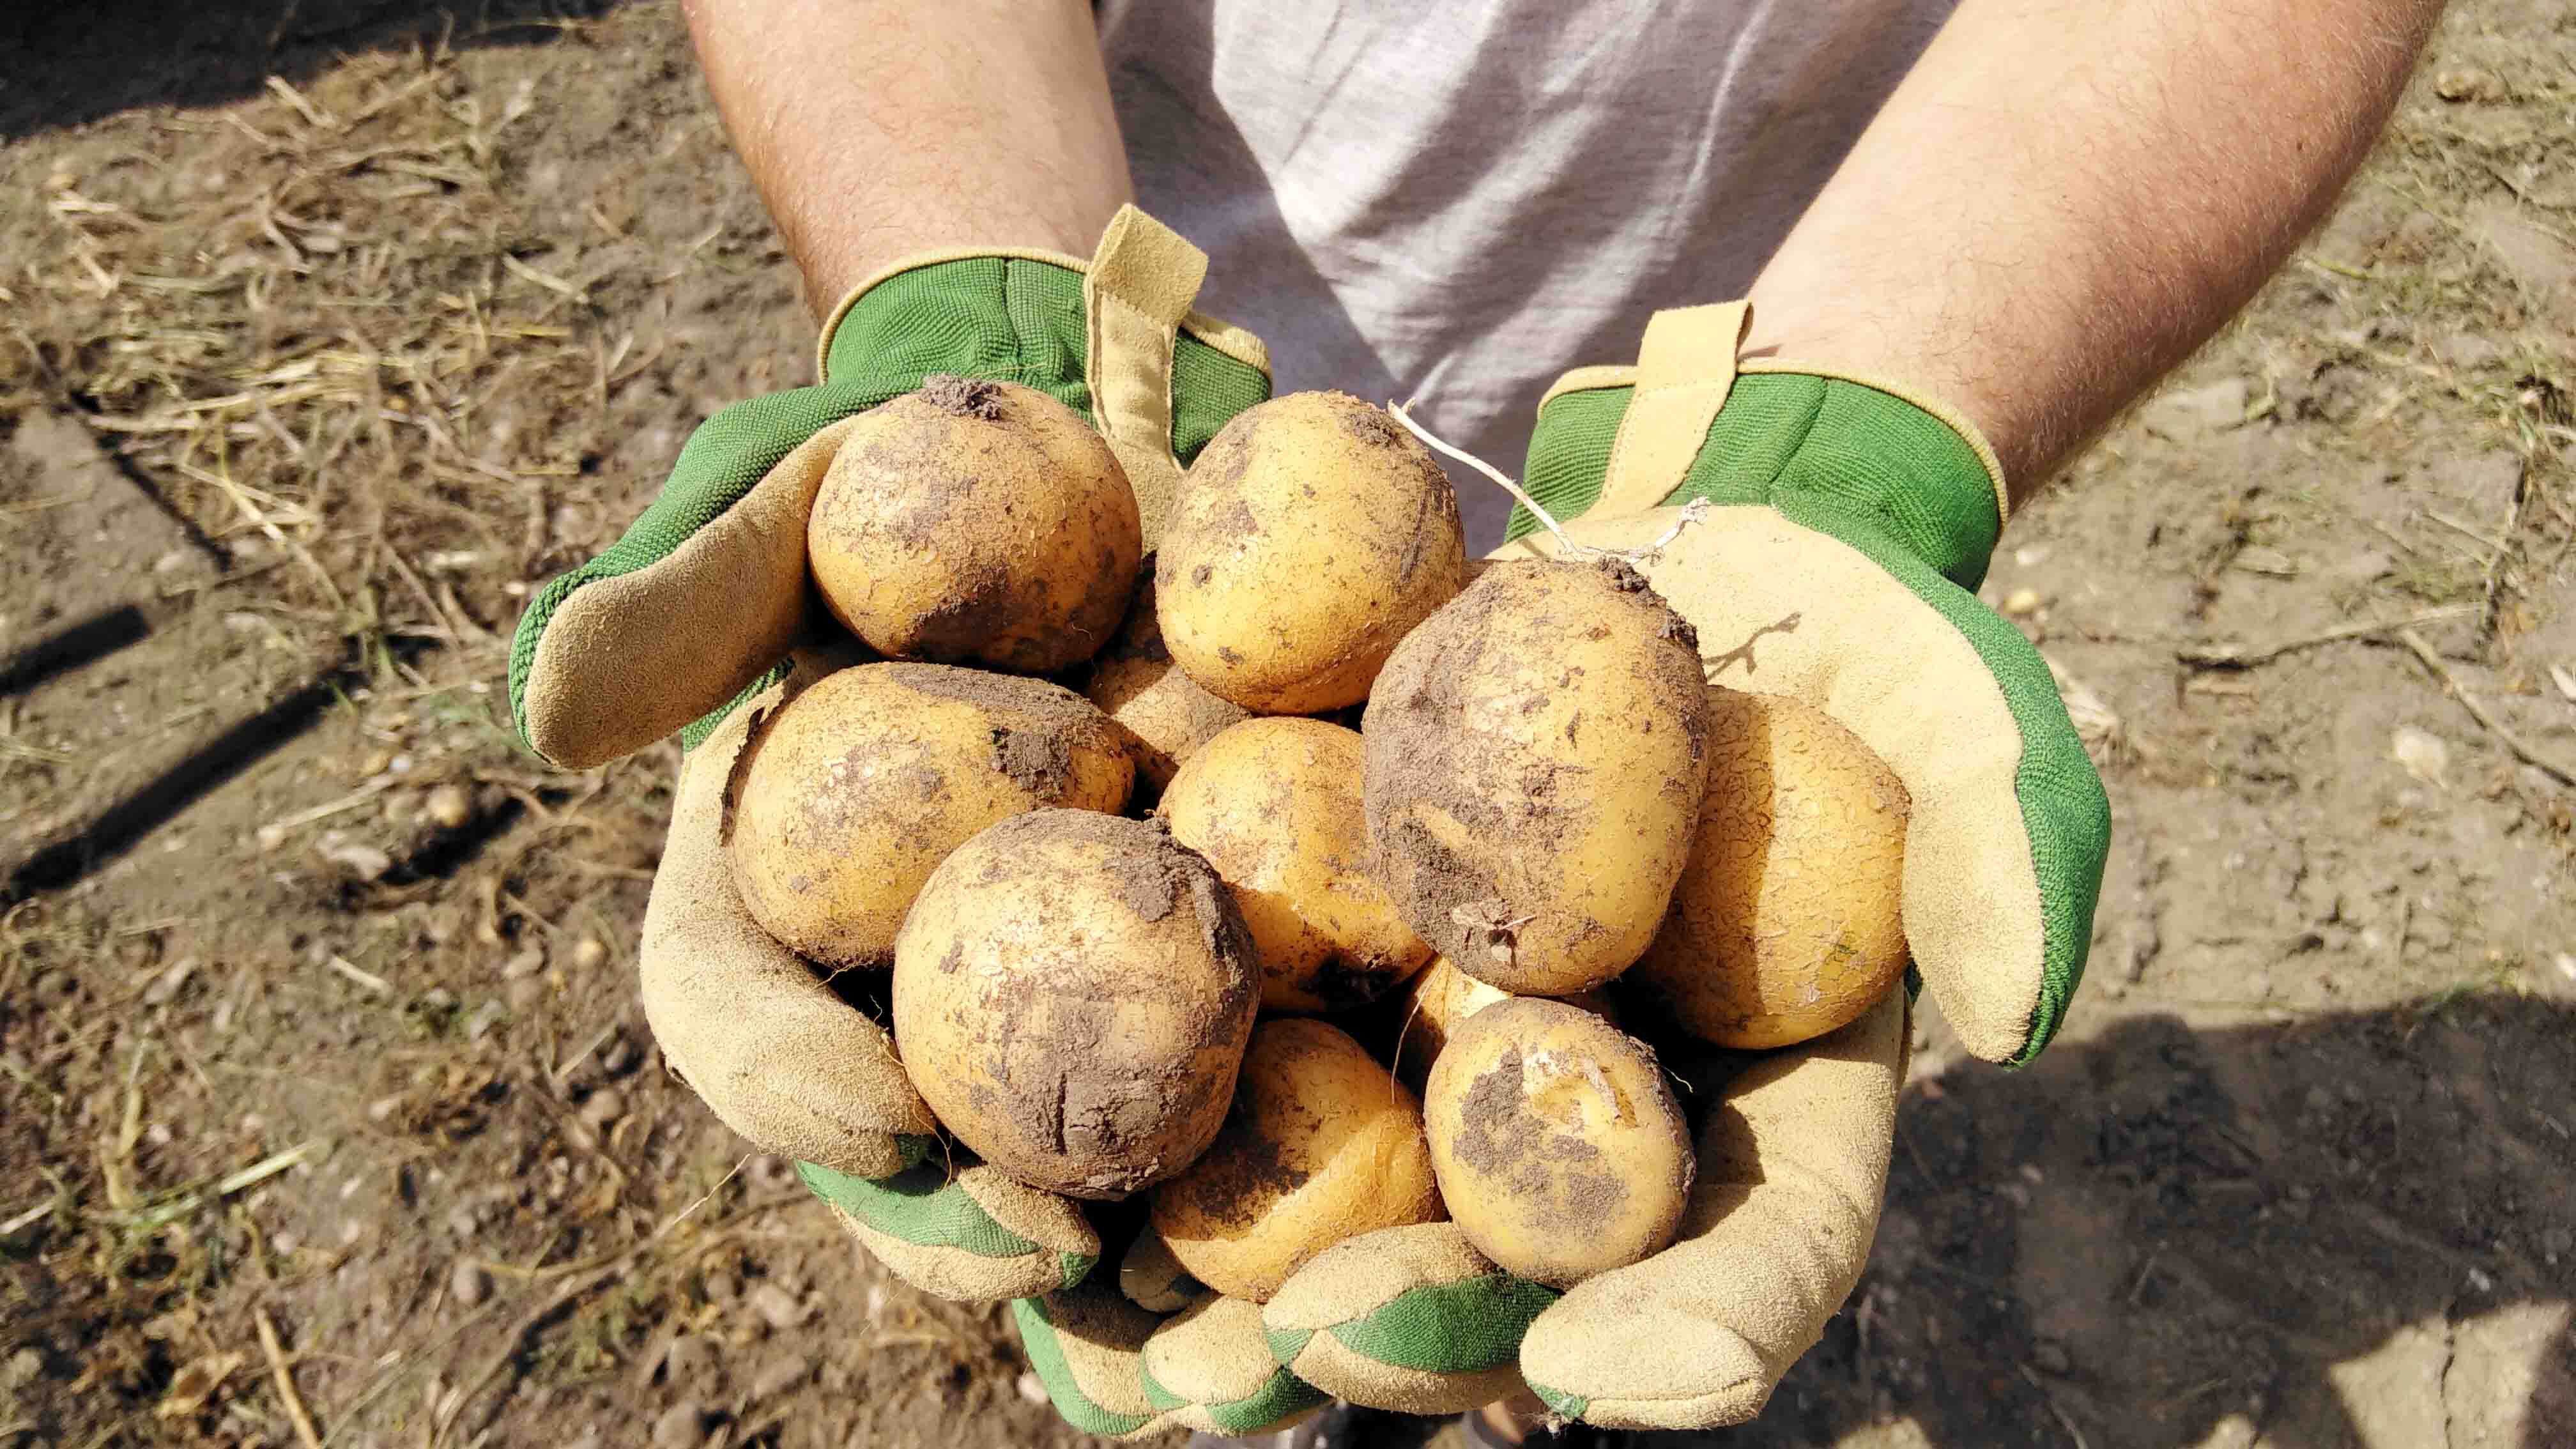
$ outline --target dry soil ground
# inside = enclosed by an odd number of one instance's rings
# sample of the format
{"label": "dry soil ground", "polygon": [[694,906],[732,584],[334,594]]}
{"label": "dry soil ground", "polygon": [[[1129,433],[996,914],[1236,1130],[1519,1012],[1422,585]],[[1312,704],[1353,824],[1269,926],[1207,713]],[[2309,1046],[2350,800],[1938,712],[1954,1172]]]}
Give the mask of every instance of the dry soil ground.
{"label": "dry soil ground", "polygon": [[[641,505],[695,421],[728,400],[806,380],[808,324],[773,236],[701,93],[673,6],[438,11],[403,0],[285,0],[179,7],[117,0],[0,20],[0,1403],[0,1444],[294,1444],[299,1414],[331,1445],[1065,1444],[1000,1316],[931,1302],[855,1261],[776,1161],[752,1158],[661,1070],[632,1002],[631,954],[675,756],[671,746],[589,776],[551,774],[513,749],[500,695],[506,633],[528,586],[605,544]],[[2019,1075],[1967,1062],[1927,1023],[1871,1274],[1744,1444],[2557,1446],[2576,1442],[2576,911],[2568,903],[2576,796],[2576,615],[2566,585],[2576,529],[2576,15],[2560,0],[2469,0],[2449,17],[2391,136],[2337,217],[2233,328],[2012,526],[1991,587],[2061,666],[2104,761],[2119,821],[2091,980],[2058,1047]]]}

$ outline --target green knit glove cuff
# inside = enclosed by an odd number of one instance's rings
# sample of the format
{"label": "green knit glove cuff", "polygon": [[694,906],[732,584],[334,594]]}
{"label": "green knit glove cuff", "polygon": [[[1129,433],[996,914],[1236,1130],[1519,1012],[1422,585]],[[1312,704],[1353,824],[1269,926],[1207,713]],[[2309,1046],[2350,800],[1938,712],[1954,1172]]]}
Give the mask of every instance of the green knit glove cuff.
{"label": "green knit glove cuff", "polygon": [[[539,639],[567,595],[588,584],[658,563],[740,500],[776,464],[822,428],[913,390],[934,372],[1007,381],[1044,391],[1092,419],[1082,273],[1075,268],[1029,258],[969,257],[931,263],[889,276],[845,307],[825,345],[825,382],[730,405],[704,421],[689,438],[660,494],[617,542],[597,557],[543,586],[522,617],[513,642],[508,689],[514,719],[525,720],[524,691]],[[1231,416],[1268,398],[1271,380],[1264,371],[1183,332],[1175,347],[1172,382],[1174,455],[1186,466]],[[764,675],[731,702],[682,731],[683,746],[693,748],[734,708],[774,680]]]}
{"label": "green knit glove cuff", "polygon": [[[1665,503],[1782,504],[1794,499],[1857,520],[1970,592],[1980,584],[2003,525],[1996,482],[1977,448],[1941,418],[1905,397],[1848,379],[1789,372],[1746,372],[1737,377],[1680,486]],[[1525,464],[1522,486],[1560,522],[1583,514],[1598,500],[1632,385],[1566,391],[1543,403]],[[1526,508],[1514,507],[1506,536],[1515,540],[1539,525]]]}

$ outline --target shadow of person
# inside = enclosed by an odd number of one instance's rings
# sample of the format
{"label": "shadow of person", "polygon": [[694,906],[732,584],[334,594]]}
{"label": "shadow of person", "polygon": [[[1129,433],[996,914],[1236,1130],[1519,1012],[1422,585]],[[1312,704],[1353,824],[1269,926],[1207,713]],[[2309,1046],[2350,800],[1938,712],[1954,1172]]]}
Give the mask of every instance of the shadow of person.
{"label": "shadow of person", "polygon": [[1821,1344],[1790,1373],[1759,1422],[1728,1433],[1621,1436],[1637,1446],[1827,1445],[1855,1432],[1912,1419],[1891,1441],[1950,1446],[2085,1444],[2100,1449],[2258,1443],[2292,1446],[2492,1444],[2531,1449],[2576,1444],[2576,1038],[2576,1008],[2496,995],[2200,1031],[2169,1015],[2126,1019],[2093,1040],[2065,1043],[2019,1074],[1970,1061],[1914,1085],[1900,1115],[1887,1209],[1866,1278]]}
{"label": "shadow of person", "polygon": [[80,6],[29,2],[0,7],[0,143],[141,106],[204,106],[240,99],[261,91],[270,75],[300,82],[354,51],[403,48],[423,39],[465,46],[541,43],[558,37],[562,22],[604,14],[624,0],[230,0],[175,5],[166,0],[105,0]]}

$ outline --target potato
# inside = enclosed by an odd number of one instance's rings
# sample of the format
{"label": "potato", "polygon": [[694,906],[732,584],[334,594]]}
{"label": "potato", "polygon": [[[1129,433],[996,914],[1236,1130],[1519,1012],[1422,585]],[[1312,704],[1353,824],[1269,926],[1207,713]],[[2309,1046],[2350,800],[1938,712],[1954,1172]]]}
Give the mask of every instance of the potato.
{"label": "potato", "polygon": [[1794,1044],[1835,1030],[1857,1018],[1898,980],[1909,958],[1901,917],[1904,843],[1911,803],[1902,782],[1855,735],[1819,710],[1790,698],[1710,687],[1710,773],[1691,852],[1667,919],[1650,949],[1625,979],[1691,1034],[1732,1049],[1764,1049]]}
{"label": "potato", "polygon": [[988,1162],[1030,1186],[1087,1199],[1118,1199],[1175,1175],[1200,1156],[1223,1126],[1257,1007],[1257,974],[1249,935],[1212,869],[1158,825],[1078,810],[1054,809],[1006,819],[961,846],[933,873],[905,923],[896,946],[892,1012],[897,1049],[917,1089],[949,1133]]}
{"label": "potato", "polygon": [[829,967],[888,963],[906,911],[933,870],[952,849],[997,820],[1050,805],[1116,812],[1129,795],[1134,763],[1109,722],[1078,695],[1043,681],[930,664],[878,663],[828,673],[755,725],[728,782],[723,834],[735,886],[752,917],[782,943]]}
{"label": "potato", "polygon": [[1410,629],[1460,590],[1465,556],[1455,494],[1433,456],[1382,410],[1341,392],[1307,392],[1277,398],[1236,415],[1204,449],[1182,483],[1169,533],[1161,540],[1156,569],[1157,607],[1171,654],[1191,678],[1212,692],[1260,714],[1315,714],[1361,701],[1388,655]]}
{"label": "potato", "polygon": [[1598,985],[1627,968],[1651,942],[1685,861],[1705,777],[1703,740],[1706,699],[1693,631],[1625,563],[1500,562],[1404,640],[1373,691],[1364,719],[1366,812],[1376,874],[1409,924],[1463,972],[1515,994],[1564,996]]}
{"label": "potato", "polygon": [[1265,1302],[1297,1268],[1326,1248],[1362,1232],[1443,1219],[1417,1100],[1348,1034],[1312,1018],[1272,1018],[1256,1026],[1223,1133],[1197,1164],[1153,1192],[1149,1220],[1181,1268],[1211,1289],[1239,1298]]}
{"label": "potato", "polygon": [[1174,663],[1163,638],[1154,608],[1154,591],[1150,582],[1137,590],[1127,618],[1111,645],[1098,657],[1083,692],[1095,705],[1134,735],[1139,782],[1143,792],[1158,795],[1169,784],[1176,769],[1210,738],[1249,717],[1249,711],[1202,688]]}
{"label": "potato", "polygon": [[1364,1004],[1400,984],[1431,959],[1431,948],[1397,916],[1385,893],[1364,871],[1367,843],[1361,796],[1362,739],[1356,732],[1321,720],[1265,717],[1242,722],[1214,737],[1180,767],[1158,807],[1177,839],[1202,853],[1222,877],[1249,926],[1261,958],[1263,1008],[1283,1012],[1339,1011]]}
{"label": "potato", "polygon": [[1433,1066],[1424,1094],[1426,1128],[1442,1198],[1469,1243],[1508,1271],[1562,1289],[1598,1273],[1642,1260],[1671,1242],[1687,1200],[1695,1165],[1690,1135],[1653,1052],[1588,1011],[1562,1002],[1523,997],[1489,1005],[1461,1022]]}
{"label": "potato", "polygon": [[870,646],[894,658],[976,662],[1023,673],[1046,673],[1088,658],[1107,642],[1125,607],[1143,557],[1139,513],[1127,479],[1105,442],[1072,410],[1043,392],[1013,384],[935,375],[917,392],[890,400],[853,423],[819,487],[807,529],[811,573],[832,615]]}
{"label": "potato", "polygon": [[[1423,1089],[1432,1065],[1457,1027],[1473,1014],[1497,1002],[1514,999],[1511,994],[1469,976],[1443,958],[1435,958],[1409,983],[1405,995],[1396,999],[1402,1011],[1396,1034],[1395,1063],[1400,1077],[1418,1092]],[[1617,1025],[1617,1010],[1605,991],[1589,991],[1562,998],[1569,1003]]]}

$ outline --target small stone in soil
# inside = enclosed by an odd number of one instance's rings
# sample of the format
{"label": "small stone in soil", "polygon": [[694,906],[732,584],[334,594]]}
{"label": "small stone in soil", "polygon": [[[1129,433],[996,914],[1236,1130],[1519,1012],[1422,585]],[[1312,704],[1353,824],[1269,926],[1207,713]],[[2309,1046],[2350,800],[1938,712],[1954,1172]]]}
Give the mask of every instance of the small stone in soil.
{"label": "small stone in soil", "polygon": [[747,1301],[748,1307],[773,1329],[785,1331],[799,1327],[808,1317],[808,1308],[783,1286],[773,1282],[765,1282],[750,1291]]}
{"label": "small stone in soil", "polygon": [[1047,1405],[1050,1401],[1050,1396],[1040,1376],[1033,1370],[1026,1370],[1017,1375],[1016,1387],[1019,1394],[1025,1401],[1033,1405]]}
{"label": "small stone in soil", "polygon": [[650,1437],[656,1449],[696,1449],[706,1438],[705,1412],[700,1402],[688,1400],[674,1405],[656,1420]]}
{"label": "small stone in soil", "polygon": [[756,1401],[777,1396],[795,1388],[807,1375],[810,1365],[804,1357],[791,1355],[775,1360],[763,1368],[752,1381],[750,1395]]}
{"label": "small stone in soil", "polygon": [[689,1392],[711,1392],[721,1371],[718,1342],[713,1338],[705,1335],[686,1335],[673,1339],[664,1361],[669,1382]]}
{"label": "small stone in soil", "polygon": [[741,1289],[740,1281],[732,1274],[719,1272],[709,1275],[705,1281],[705,1290],[709,1301],[716,1303],[729,1303],[739,1296]]}
{"label": "small stone in soil", "polygon": [[586,970],[596,969],[607,961],[607,948],[596,939],[585,937],[573,949],[572,962],[578,968]]}
{"label": "small stone in soil", "polygon": [[479,1306],[488,1295],[490,1284],[489,1274],[472,1259],[460,1258],[453,1267],[450,1278],[450,1295],[460,1307],[469,1309]]}
{"label": "small stone in soil", "polygon": [[621,1094],[611,1088],[601,1088],[593,1093],[582,1105],[579,1115],[582,1121],[595,1128],[604,1128],[624,1114],[625,1104]]}
{"label": "small stone in soil", "polygon": [[541,947],[532,947],[513,956],[502,966],[500,974],[506,980],[516,980],[535,975],[544,969],[546,962],[545,954]]}
{"label": "small stone in soil", "polygon": [[453,784],[445,784],[430,789],[423,803],[423,812],[434,824],[443,829],[453,830],[465,825],[471,816],[471,801],[463,789]]}
{"label": "small stone in soil", "polygon": [[640,1058],[640,1050],[622,1031],[615,1035],[601,1048],[599,1059],[602,1072],[610,1076],[620,1076],[633,1069]]}

